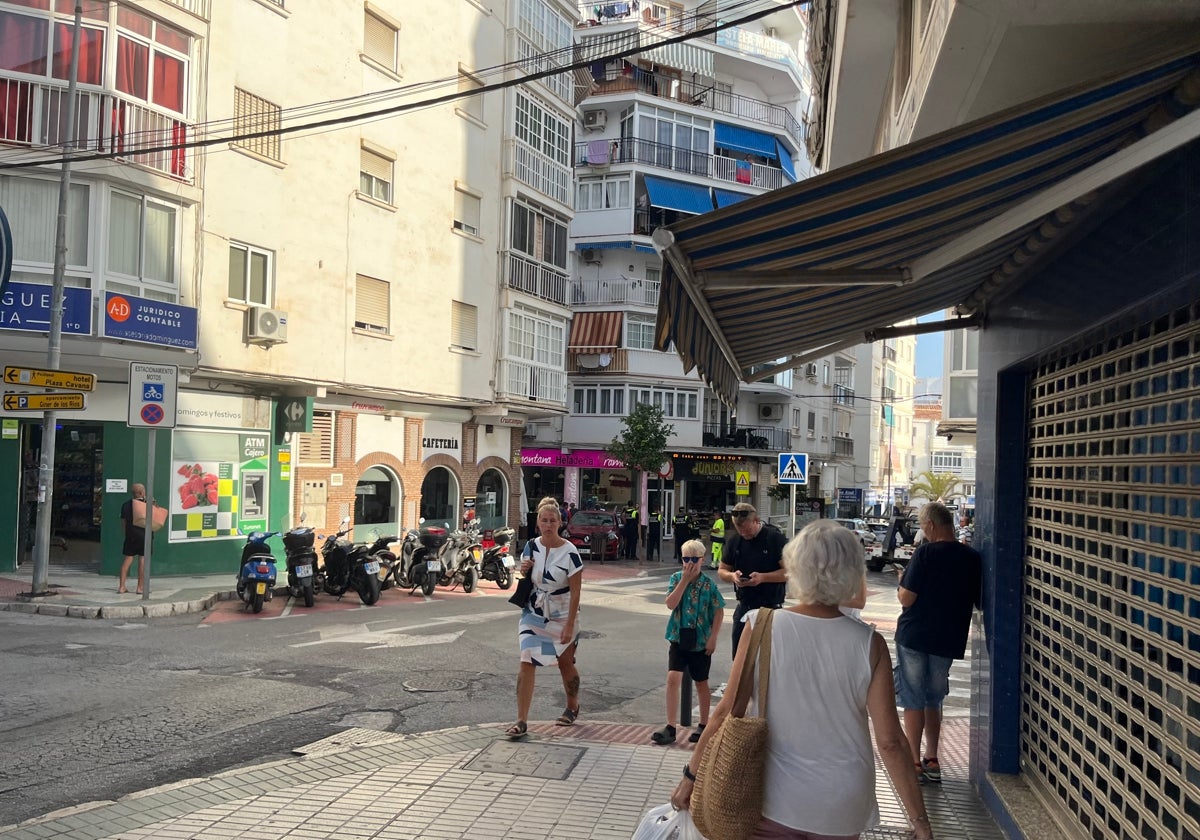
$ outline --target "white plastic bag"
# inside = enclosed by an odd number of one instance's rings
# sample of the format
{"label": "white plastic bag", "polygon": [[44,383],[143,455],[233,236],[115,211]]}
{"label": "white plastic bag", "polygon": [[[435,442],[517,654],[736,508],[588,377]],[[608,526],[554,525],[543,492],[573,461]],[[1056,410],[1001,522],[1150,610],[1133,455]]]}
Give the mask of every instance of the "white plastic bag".
{"label": "white plastic bag", "polygon": [[689,810],[677,811],[668,803],[651,809],[644,817],[631,840],[706,840],[693,823]]}

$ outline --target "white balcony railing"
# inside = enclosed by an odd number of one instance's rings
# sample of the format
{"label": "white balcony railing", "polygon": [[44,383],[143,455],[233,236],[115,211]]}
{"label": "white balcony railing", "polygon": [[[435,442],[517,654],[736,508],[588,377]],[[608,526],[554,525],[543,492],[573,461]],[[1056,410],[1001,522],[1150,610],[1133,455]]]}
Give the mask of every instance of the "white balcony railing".
{"label": "white balcony railing", "polygon": [[507,281],[509,287],[563,306],[567,306],[567,290],[570,278],[566,272],[535,261],[528,257],[515,252],[508,252],[506,261]]}
{"label": "white balcony railing", "polygon": [[570,166],[557,163],[545,155],[516,140],[508,140],[509,151],[506,157],[506,175],[510,175],[535,190],[565,206],[571,206],[571,193],[572,171]]}
{"label": "white balcony railing", "polygon": [[[197,17],[207,21],[210,17],[210,8],[211,0],[166,0],[170,3],[181,8]],[[270,0],[276,5],[283,7],[283,0]]]}
{"label": "white balcony railing", "polygon": [[713,156],[712,161],[714,178],[735,183],[741,183],[768,189],[779,189],[783,184],[783,173],[781,169],[754,163],[750,165],[748,173],[744,161],[740,172],[738,168],[738,161],[732,158]]}
{"label": "white balcony railing", "polygon": [[498,389],[500,396],[545,403],[556,403],[565,407],[567,388],[567,376],[566,371],[509,359],[500,359],[501,376]]}
{"label": "white balcony railing", "polygon": [[[187,148],[168,149],[140,154],[138,149],[156,149],[186,142],[190,135],[190,126],[179,118],[153,108],[142,102],[109,92],[78,91],[76,102],[76,128],[73,146],[77,152],[95,151],[117,154],[119,159],[141,165],[177,179],[190,182],[193,175]],[[38,147],[64,145],[67,118],[67,84],[30,81],[0,77],[0,142]]]}
{"label": "white balcony railing", "polygon": [[659,298],[660,282],[641,279],[613,278],[609,279],[580,279],[572,282],[571,305],[608,304],[630,304],[657,307]]}

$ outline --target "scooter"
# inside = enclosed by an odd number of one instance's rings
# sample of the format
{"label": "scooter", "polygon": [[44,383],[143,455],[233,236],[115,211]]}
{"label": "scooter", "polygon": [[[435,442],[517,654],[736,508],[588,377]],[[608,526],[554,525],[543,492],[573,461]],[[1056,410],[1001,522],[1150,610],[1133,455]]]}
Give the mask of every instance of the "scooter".
{"label": "scooter", "polygon": [[438,581],[440,585],[452,588],[461,583],[464,592],[469,593],[475,590],[480,576],[478,560],[482,553],[478,530],[469,526],[468,529],[460,529],[453,532],[439,553],[442,564],[442,572]]}
{"label": "scooter", "polygon": [[504,527],[494,531],[493,537],[495,544],[484,550],[480,564],[480,577],[485,580],[490,580],[495,582],[502,591],[511,588],[514,574],[513,570],[516,564],[515,558],[511,554],[509,546],[516,534],[515,529],[508,527]]}
{"label": "scooter", "polygon": [[426,597],[432,594],[442,572],[442,562],[439,556],[439,550],[446,544],[448,537],[446,528],[424,524],[423,518],[419,529],[411,529],[406,532],[402,546],[399,561],[393,567],[393,578],[395,585],[410,589],[410,595],[419,586]]}
{"label": "scooter", "polygon": [[271,536],[276,536],[279,532],[260,532],[256,531],[248,534],[241,556],[241,563],[236,586],[238,597],[256,614],[261,612],[265,601],[271,600],[277,577],[276,559],[266,542]]}
{"label": "scooter", "polygon": [[396,534],[381,536],[374,530],[369,534],[368,553],[371,560],[379,563],[379,577],[381,591],[386,591],[395,583],[394,567],[398,565],[398,559],[392,547],[398,540]]}
{"label": "scooter", "polygon": [[[319,557],[314,549],[315,529],[302,525],[283,534],[282,538],[284,546],[288,589],[293,598],[302,598],[306,607],[314,606],[315,584],[315,571]],[[301,523],[305,521],[305,516],[301,515]]]}
{"label": "scooter", "polygon": [[339,597],[352,588],[358,593],[363,603],[369,606],[375,604],[380,596],[379,563],[369,557],[367,544],[355,544],[344,538],[353,528],[346,527],[349,522],[348,516],[341,520],[340,529],[336,534],[326,537],[321,552],[321,565],[317,572],[316,581],[326,593]]}

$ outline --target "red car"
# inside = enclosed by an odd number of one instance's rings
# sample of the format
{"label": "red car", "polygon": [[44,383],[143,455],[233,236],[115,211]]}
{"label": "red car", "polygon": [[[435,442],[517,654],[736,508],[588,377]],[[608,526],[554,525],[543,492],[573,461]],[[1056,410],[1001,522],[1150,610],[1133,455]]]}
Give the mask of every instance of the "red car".
{"label": "red car", "polygon": [[[620,552],[621,536],[620,520],[615,512],[599,510],[577,510],[567,525],[567,538],[578,550],[583,559],[617,560]],[[600,539],[603,546],[602,555],[592,558],[593,536]]]}

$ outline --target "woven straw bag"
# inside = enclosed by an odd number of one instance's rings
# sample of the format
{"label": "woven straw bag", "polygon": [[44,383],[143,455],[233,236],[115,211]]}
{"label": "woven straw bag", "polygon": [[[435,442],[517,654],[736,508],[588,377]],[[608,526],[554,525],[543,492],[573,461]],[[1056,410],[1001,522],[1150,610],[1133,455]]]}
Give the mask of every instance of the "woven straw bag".
{"label": "woven straw bag", "polygon": [[[771,650],[771,629],[774,610],[761,608],[758,612],[745,665],[739,680],[732,710],[708,743],[701,758],[690,803],[694,824],[708,840],[747,840],[760,822],[765,783],[765,760],[768,734],[766,712]],[[758,717],[745,717],[756,669],[758,676]]]}

